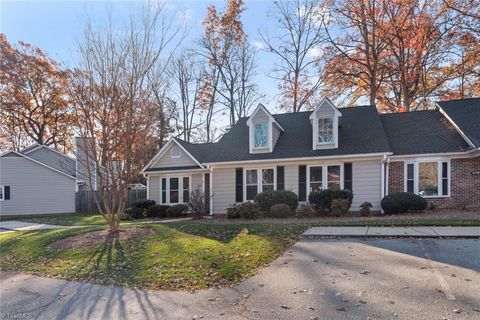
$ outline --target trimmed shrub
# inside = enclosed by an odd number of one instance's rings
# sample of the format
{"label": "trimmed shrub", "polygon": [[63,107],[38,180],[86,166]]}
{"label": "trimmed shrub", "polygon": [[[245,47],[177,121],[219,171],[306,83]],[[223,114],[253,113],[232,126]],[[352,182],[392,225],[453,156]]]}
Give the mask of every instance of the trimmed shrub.
{"label": "trimmed shrub", "polygon": [[293,213],[291,209],[288,205],[284,204],[274,204],[270,209],[269,216],[275,218],[283,218],[292,217],[293,215]]}
{"label": "trimmed shrub", "polygon": [[381,206],[386,214],[390,214],[403,213],[413,211],[421,211],[426,209],[428,204],[426,200],[420,196],[412,193],[404,192],[399,193],[391,194],[383,198],[381,202]]}
{"label": "trimmed shrub", "polygon": [[315,211],[311,205],[309,204],[304,204],[306,205],[301,205],[300,208],[297,209],[295,215],[298,218],[310,218],[315,216]]}
{"label": "trimmed shrub", "polygon": [[135,201],[132,205],[133,208],[139,208],[143,210],[147,210],[150,207],[156,204],[157,203],[153,200],[137,200],[139,201]]}
{"label": "trimmed shrub", "polygon": [[231,219],[239,218],[244,219],[256,219],[260,217],[261,217],[262,213],[259,206],[256,203],[252,202],[246,202],[236,205],[238,204],[233,204],[233,206],[228,208],[227,211],[228,218]]}
{"label": "trimmed shrub", "polygon": [[256,195],[254,200],[258,205],[263,213],[267,215],[270,211],[273,205],[280,204],[284,204],[289,206],[291,212],[294,212],[298,206],[298,196],[294,192],[285,190],[278,190],[276,191],[268,191],[260,193]]}
{"label": "trimmed shrub", "polygon": [[372,203],[368,202],[363,202],[359,207],[359,212],[361,216],[370,216],[371,212],[371,210],[373,207]]}
{"label": "trimmed shrub", "polygon": [[330,212],[332,215],[339,216],[344,215],[348,212],[350,205],[349,200],[347,199],[337,198],[339,199],[333,199],[331,203]]}
{"label": "trimmed shrub", "polygon": [[350,208],[353,198],[353,193],[349,190],[335,190],[327,189],[325,190],[315,191],[310,193],[308,199],[309,201],[315,209],[317,213],[321,213],[329,211],[331,207],[333,199],[344,199],[348,200],[348,208]]}
{"label": "trimmed shrub", "polygon": [[163,218],[167,217],[167,210],[171,207],[168,205],[153,205],[148,208],[146,212],[147,217],[154,218]]}
{"label": "trimmed shrub", "polygon": [[166,213],[167,217],[171,218],[174,217],[180,217],[185,216],[188,212],[189,208],[187,205],[183,204],[177,204],[170,207],[166,210]]}
{"label": "trimmed shrub", "polygon": [[125,215],[129,217],[131,219],[141,219],[145,217],[143,209],[136,207],[133,207],[125,209],[124,214]]}

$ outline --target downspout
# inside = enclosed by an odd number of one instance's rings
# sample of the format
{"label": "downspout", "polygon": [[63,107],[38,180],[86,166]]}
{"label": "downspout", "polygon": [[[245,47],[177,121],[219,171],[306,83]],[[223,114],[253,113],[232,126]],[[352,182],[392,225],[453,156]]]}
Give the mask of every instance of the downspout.
{"label": "downspout", "polygon": [[[388,156],[384,155],[382,160],[381,161],[381,199],[383,199],[385,195],[385,164],[387,161],[387,157]],[[383,213],[384,213],[382,208],[381,211]]]}
{"label": "downspout", "polygon": [[210,183],[209,190],[209,214],[212,218],[213,216],[213,171],[209,164],[207,164],[207,168],[209,171],[209,185]]}

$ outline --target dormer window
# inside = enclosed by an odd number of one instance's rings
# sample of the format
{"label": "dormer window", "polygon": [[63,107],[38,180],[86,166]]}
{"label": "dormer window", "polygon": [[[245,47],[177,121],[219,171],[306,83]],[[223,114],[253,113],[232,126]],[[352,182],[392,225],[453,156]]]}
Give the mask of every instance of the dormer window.
{"label": "dormer window", "polygon": [[268,122],[261,122],[263,123],[259,123],[255,124],[254,133],[254,147],[257,148],[263,148],[268,147]]}
{"label": "dormer window", "polygon": [[318,143],[329,143],[333,142],[333,138],[334,130],[333,126],[334,122],[334,118],[333,117],[330,117],[326,118],[320,118],[318,121]]}
{"label": "dormer window", "polygon": [[285,131],[276,120],[263,105],[259,104],[247,121],[249,140],[249,151],[251,154],[268,153],[273,152],[273,151],[282,131]]}
{"label": "dormer window", "polygon": [[342,115],[341,113],[328,98],[324,98],[315,110],[311,113],[310,118],[312,129],[312,150],[331,149],[338,148],[339,139],[338,138],[339,119]]}

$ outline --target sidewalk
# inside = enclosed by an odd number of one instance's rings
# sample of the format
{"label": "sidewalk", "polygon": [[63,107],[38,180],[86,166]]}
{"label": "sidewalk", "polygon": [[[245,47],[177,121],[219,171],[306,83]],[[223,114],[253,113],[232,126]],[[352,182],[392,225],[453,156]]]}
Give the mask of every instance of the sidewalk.
{"label": "sidewalk", "polygon": [[[15,231],[43,230],[57,229],[72,228],[97,227],[103,225],[85,225],[71,226],[53,225],[37,223],[32,223],[20,221],[10,220],[8,221],[0,221],[0,233]],[[165,220],[153,221],[126,222],[121,224],[122,225],[154,224],[165,223],[182,222],[180,221],[192,220],[189,216],[188,218],[181,218]]]}
{"label": "sidewalk", "polygon": [[441,237],[480,237],[480,227],[313,227],[304,232],[303,236],[308,238],[311,237],[363,237],[367,238],[378,237],[426,237],[430,238]]}

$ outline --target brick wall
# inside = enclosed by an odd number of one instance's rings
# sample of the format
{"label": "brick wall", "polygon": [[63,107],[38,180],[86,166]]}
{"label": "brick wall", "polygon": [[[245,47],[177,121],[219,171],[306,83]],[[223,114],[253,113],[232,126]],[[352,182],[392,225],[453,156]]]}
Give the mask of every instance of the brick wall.
{"label": "brick wall", "polygon": [[[480,157],[466,159],[451,159],[451,196],[447,198],[427,199],[427,201],[433,204],[438,208],[452,208],[456,209],[473,208],[480,208]],[[404,162],[391,162],[389,165],[389,179],[388,184],[389,190],[389,194],[404,191]]]}

